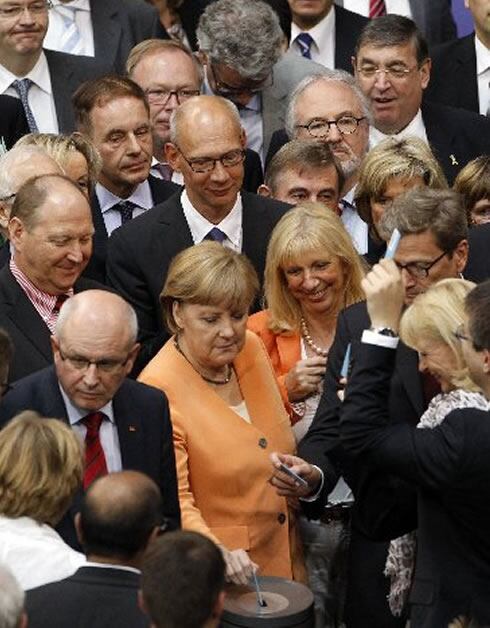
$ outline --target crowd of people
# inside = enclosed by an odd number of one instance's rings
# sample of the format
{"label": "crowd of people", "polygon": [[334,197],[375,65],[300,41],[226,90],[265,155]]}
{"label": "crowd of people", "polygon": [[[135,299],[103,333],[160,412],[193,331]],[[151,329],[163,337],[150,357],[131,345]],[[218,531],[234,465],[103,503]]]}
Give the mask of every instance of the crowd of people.
{"label": "crowd of people", "polygon": [[466,0],[476,32],[458,40],[449,0],[147,0],[0,0],[0,627],[217,628],[226,609],[227,586],[251,586],[257,576],[272,576],[307,584],[315,597],[311,628],[475,628],[490,625],[490,317],[490,7],[486,0]]}

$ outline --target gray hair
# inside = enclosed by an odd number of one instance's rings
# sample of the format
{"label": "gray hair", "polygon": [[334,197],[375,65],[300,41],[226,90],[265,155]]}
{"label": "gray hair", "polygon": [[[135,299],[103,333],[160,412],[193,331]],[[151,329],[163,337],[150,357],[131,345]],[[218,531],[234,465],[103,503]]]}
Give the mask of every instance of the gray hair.
{"label": "gray hair", "polygon": [[332,69],[326,68],[321,74],[317,73],[306,77],[296,86],[289,99],[285,118],[285,125],[286,131],[290,139],[294,138],[295,134],[296,116],[296,108],[297,102],[303,93],[309,86],[318,82],[330,83],[335,82],[342,84],[350,88],[359,103],[362,113],[367,119],[368,123],[372,125],[372,114],[368,100],[359,87],[352,75],[345,71],[338,69]]}
{"label": "gray hair", "polygon": [[210,61],[231,67],[244,78],[259,80],[267,78],[281,54],[281,46],[284,36],[277,14],[270,6],[260,0],[217,0],[208,6],[201,16],[196,33],[200,50],[209,56]]}
{"label": "gray hair", "polygon": [[194,107],[196,99],[218,99],[228,110],[232,119],[239,129],[242,129],[242,125],[240,115],[237,106],[231,101],[225,98],[218,96],[204,96],[196,96],[186,101],[180,106],[172,112],[169,122],[170,132],[170,141],[175,145],[179,146],[179,131],[184,123],[187,110],[190,106]]}
{"label": "gray hair", "polygon": [[[61,309],[56,323],[55,332],[55,336],[60,340],[63,336],[65,327],[70,318],[75,315],[82,306],[81,301],[89,297],[94,290],[89,290],[82,292],[67,300]],[[136,341],[138,333],[138,321],[135,311],[131,305],[121,297],[114,293],[108,292],[121,301],[123,315],[126,323],[125,327],[129,336],[129,345],[133,345]]]}
{"label": "gray hair", "polygon": [[19,624],[23,612],[25,595],[24,592],[10,570],[4,565],[0,565],[0,628],[16,628]]}
{"label": "gray hair", "polygon": [[24,164],[30,160],[34,156],[42,156],[51,159],[46,150],[38,146],[23,145],[16,146],[0,157],[0,199],[7,197],[17,192],[16,173],[22,173]]}

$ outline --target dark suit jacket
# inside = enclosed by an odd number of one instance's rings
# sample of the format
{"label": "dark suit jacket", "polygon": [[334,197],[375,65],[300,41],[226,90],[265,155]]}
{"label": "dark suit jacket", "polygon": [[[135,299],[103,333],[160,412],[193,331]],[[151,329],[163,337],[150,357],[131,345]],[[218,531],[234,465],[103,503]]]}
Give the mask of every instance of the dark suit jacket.
{"label": "dark suit jacket", "polygon": [[476,53],[473,33],[465,37],[436,46],[431,50],[432,66],[430,82],[426,91],[427,100],[449,106],[460,108],[479,113],[479,100],[476,61]]}
{"label": "dark suit jacket", "polygon": [[[180,510],[177,492],[177,484],[171,422],[167,399],[162,392],[154,388],[129,379],[125,379],[113,398],[113,406],[120,446],[123,470],[136,470],[145,473],[155,481],[161,490],[163,501],[163,515],[169,519],[169,528],[174,529],[180,527]],[[37,411],[41,416],[59,418],[68,423],[65,405],[61,395],[54,367],[50,366],[15,383],[11,391],[3,398],[0,410],[0,427],[23,410],[30,409]],[[75,533],[73,521],[75,514],[79,511],[82,494],[81,490],[76,496],[67,514],[56,529],[67,543],[76,549],[80,549]]]}
{"label": "dark suit jacket", "polygon": [[[95,280],[104,283],[106,274],[105,267],[106,262],[108,234],[97,197],[93,192],[91,199],[92,218],[95,231],[93,241],[93,252],[89,263],[84,272],[84,276]],[[158,179],[150,175],[148,179],[154,205],[160,204],[172,196],[181,187],[171,182]]]}
{"label": "dark suit jacket", "polygon": [[168,35],[160,22],[158,13],[155,8],[142,0],[90,0],[90,4],[94,38],[94,45],[95,59],[113,67],[115,72],[125,74],[126,61],[132,48],[143,40],[154,38],[168,38]]}
{"label": "dark suit jacket", "polygon": [[353,70],[351,58],[354,54],[354,50],[359,36],[364,27],[369,20],[358,14],[347,10],[339,6],[335,6],[335,68],[342,69],[352,74]]}
{"label": "dark suit jacket", "polygon": [[[22,289],[13,276],[7,264],[0,271],[0,327],[4,328],[11,337],[14,347],[14,354],[10,369],[10,381],[15,381],[51,364],[53,360],[50,342],[50,331],[35,309]],[[102,285],[88,279],[80,278],[74,285],[75,293],[90,289],[101,289]]]}
{"label": "dark suit jacket", "polygon": [[451,412],[440,425],[432,429],[416,429],[407,423],[392,425],[393,407],[390,382],[399,351],[363,344],[358,352],[342,409],[340,425],[342,443],[358,460],[358,464],[376,469],[385,474],[395,474],[418,487],[418,521],[417,548],[414,577],[409,599],[411,606],[411,627],[416,628],[431,628],[446,626],[458,615],[473,616],[485,624],[490,623],[490,543],[488,532],[490,525],[490,413],[474,409],[462,409]]}
{"label": "dark suit jacket", "polygon": [[137,598],[140,578],[138,574],[120,569],[91,567],[80,567],[73,576],[62,580],[29,590],[26,596],[26,608],[29,618],[29,625],[33,628],[65,628],[69,626],[76,628],[146,628],[150,622],[139,609]]}
{"label": "dark suit jacket", "polygon": [[467,264],[464,273],[464,278],[479,283],[490,278],[490,257],[489,253],[490,245],[490,224],[470,227],[468,240],[469,242],[469,255]]}
{"label": "dark suit jacket", "polygon": [[0,95],[0,143],[3,142],[8,151],[14,145],[16,141],[29,132],[27,122],[21,102],[17,98],[5,95]]}
{"label": "dark suit jacket", "polygon": [[[164,331],[159,296],[165,280],[170,262],[177,253],[193,244],[192,236],[184,216],[180,200],[180,192],[165,202],[148,211],[114,231],[109,240],[107,263],[107,275],[108,283],[135,308],[139,320],[140,340],[146,343],[146,351],[138,365],[142,367],[161,347],[168,334]],[[243,211],[243,233],[242,250],[249,257],[261,279],[264,271],[266,250],[272,229],[280,218],[291,206],[242,191]]]}
{"label": "dark suit jacket", "polygon": [[46,56],[50,75],[56,112],[60,133],[69,133],[76,130],[71,98],[76,89],[84,82],[98,77],[113,70],[111,65],[103,60],[99,62],[90,57],[72,55],[45,49],[44,52]]}

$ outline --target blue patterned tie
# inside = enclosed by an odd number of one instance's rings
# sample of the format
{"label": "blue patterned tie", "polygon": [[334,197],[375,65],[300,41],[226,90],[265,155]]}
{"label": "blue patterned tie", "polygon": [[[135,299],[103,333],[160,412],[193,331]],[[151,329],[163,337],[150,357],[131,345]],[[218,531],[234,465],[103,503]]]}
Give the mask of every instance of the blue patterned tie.
{"label": "blue patterned tie", "polygon": [[35,120],[34,115],[28,101],[28,94],[29,90],[33,83],[29,78],[15,80],[11,85],[18,94],[20,98],[26,117],[28,125],[30,132],[34,133],[38,133],[38,127]]}
{"label": "blue patterned tie", "polygon": [[295,40],[299,44],[301,54],[304,58],[311,59],[311,47],[314,42],[313,38],[308,33],[304,32],[298,35]]}
{"label": "blue patterned tie", "polygon": [[74,7],[66,5],[57,5],[52,9],[61,16],[63,23],[64,31],[60,39],[59,46],[60,51],[71,54],[78,55],[84,54],[84,44],[76,20],[76,16],[78,9]]}
{"label": "blue patterned tie", "polygon": [[206,240],[210,240],[223,244],[223,243],[226,238],[227,237],[225,233],[218,228],[214,226],[205,237],[204,239]]}
{"label": "blue patterned tie", "polygon": [[134,203],[130,201],[121,201],[111,208],[120,212],[121,216],[121,220],[122,224],[127,222],[133,218],[133,212],[138,206]]}

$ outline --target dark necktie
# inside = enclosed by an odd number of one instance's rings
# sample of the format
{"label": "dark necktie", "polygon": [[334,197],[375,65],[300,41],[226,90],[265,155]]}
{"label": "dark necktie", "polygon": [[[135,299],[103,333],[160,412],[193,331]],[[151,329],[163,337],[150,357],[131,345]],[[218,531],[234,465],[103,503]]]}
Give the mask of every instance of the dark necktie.
{"label": "dark necktie", "polygon": [[386,14],[386,6],[384,0],[370,0],[369,7],[369,18],[376,18],[382,16]]}
{"label": "dark necktie", "polygon": [[69,296],[65,294],[61,294],[57,296],[55,304],[53,308],[53,313],[58,314],[60,311],[63,305],[69,297]]}
{"label": "dark necktie", "polygon": [[313,38],[307,32],[303,32],[298,35],[295,40],[299,44],[301,54],[304,58],[311,59],[311,47],[314,42]]}
{"label": "dark necktie", "polygon": [[169,164],[163,163],[158,163],[154,165],[156,169],[159,172],[162,177],[163,180],[167,181],[171,181],[173,173],[173,170]]}
{"label": "dark necktie", "polygon": [[223,243],[226,238],[227,237],[225,233],[218,228],[214,227],[209,232],[205,237],[204,239],[214,241],[223,244]]}
{"label": "dark necktie", "polygon": [[85,438],[85,468],[83,480],[84,489],[87,490],[90,485],[99,477],[106,475],[108,471],[104,452],[100,440],[100,428],[101,424],[104,419],[104,414],[100,412],[94,412],[89,414],[82,419],[83,424],[86,426],[87,430]]}
{"label": "dark necktie", "polygon": [[138,207],[135,203],[131,202],[132,201],[122,200],[111,208],[119,212],[120,211],[122,224],[127,222],[132,219],[134,209]]}
{"label": "dark necktie", "polygon": [[12,84],[13,89],[17,92],[20,98],[22,106],[23,106],[27,121],[30,132],[34,133],[38,133],[38,128],[31,108],[28,101],[28,94],[31,87],[33,83],[29,78],[25,78],[23,79],[15,80]]}

